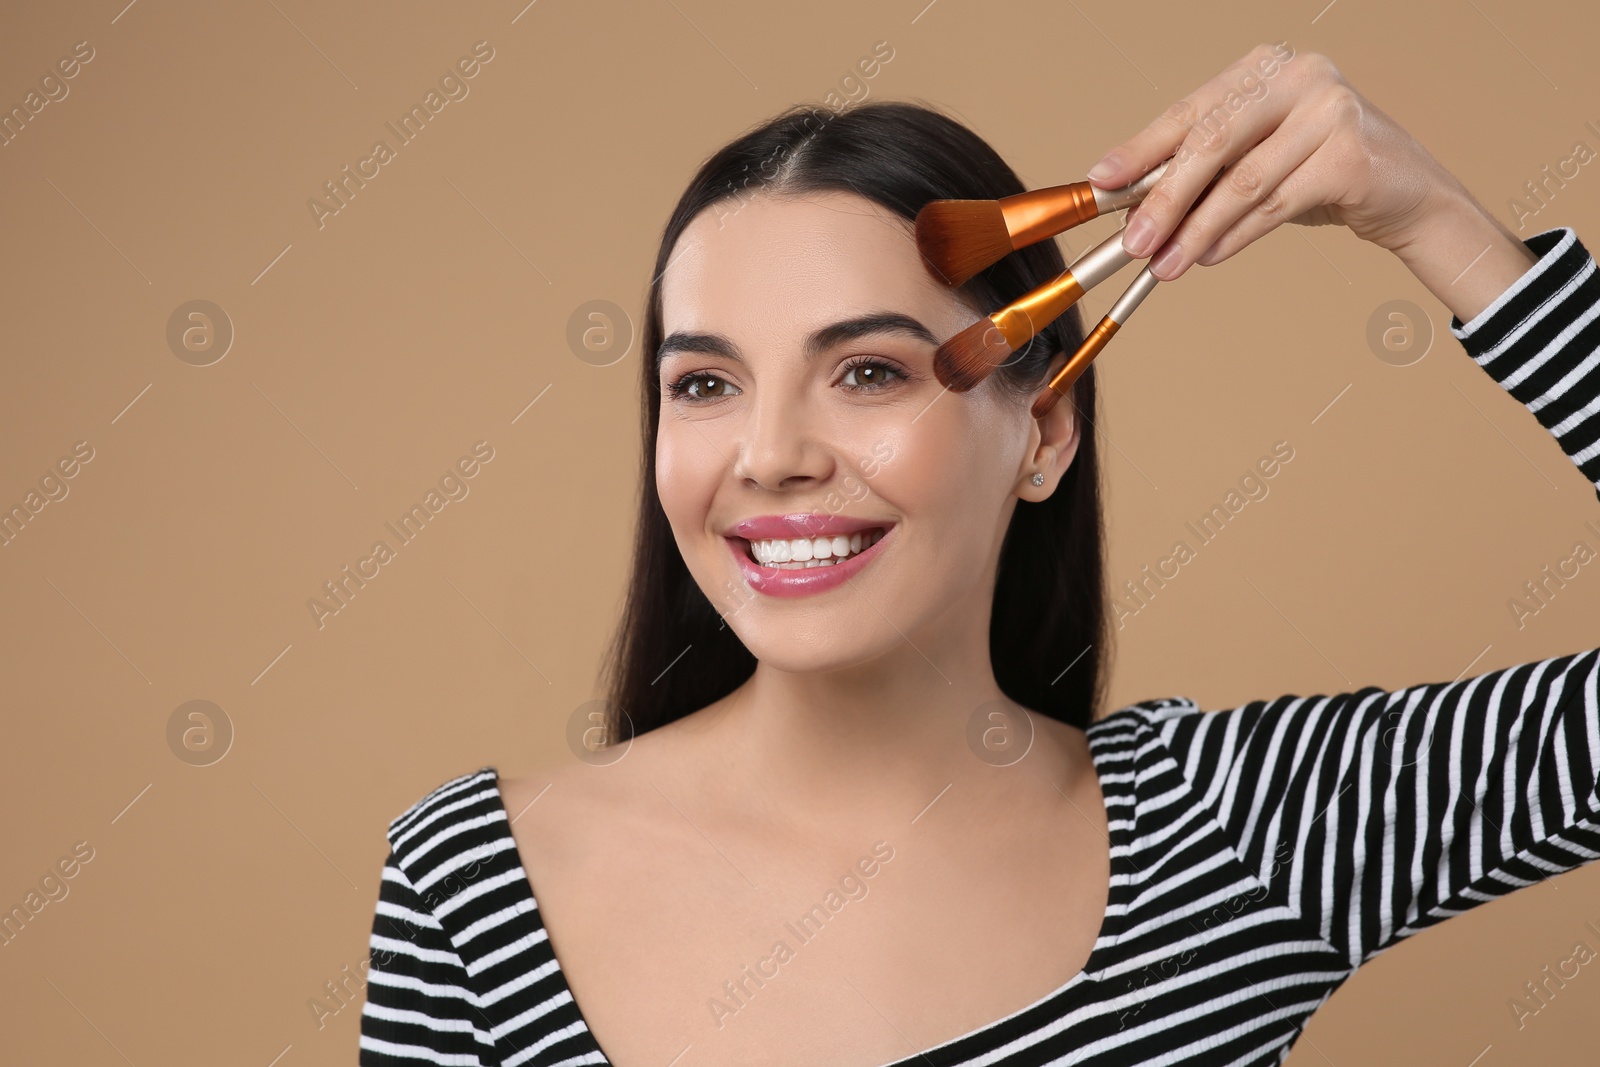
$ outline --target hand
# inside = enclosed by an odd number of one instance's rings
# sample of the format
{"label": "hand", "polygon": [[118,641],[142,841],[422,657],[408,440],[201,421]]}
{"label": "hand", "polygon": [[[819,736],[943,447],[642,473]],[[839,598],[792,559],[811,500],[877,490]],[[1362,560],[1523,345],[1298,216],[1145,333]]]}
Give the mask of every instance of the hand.
{"label": "hand", "polygon": [[1325,55],[1298,53],[1283,43],[1259,46],[1173,106],[1134,137],[1115,147],[1089,174],[1093,185],[1110,189],[1130,183],[1168,157],[1173,160],[1144,200],[1129,212],[1124,247],[1137,258],[1156,252],[1149,269],[1161,281],[1179,277],[1192,262],[1210,266],[1225,260],[1285,221],[1303,225],[1345,224],[1359,237],[1405,257],[1411,245],[1472,199],[1463,186],[1410,135],[1350,85]]}

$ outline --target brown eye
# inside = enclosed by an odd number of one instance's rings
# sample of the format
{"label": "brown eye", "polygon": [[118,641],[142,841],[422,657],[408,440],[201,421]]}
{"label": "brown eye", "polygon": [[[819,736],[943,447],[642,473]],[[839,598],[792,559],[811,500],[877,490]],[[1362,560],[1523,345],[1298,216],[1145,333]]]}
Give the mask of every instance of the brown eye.
{"label": "brown eye", "polygon": [[727,384],[724,380],[710,375],[705,375],[693,380],[700,383],[699,389],[695,389],[693,394],[701,398],[709,399],[724,395]]}
{"label": "brown eye", "polygon": [[727,381],[714,374],[708,373],[692,373],[681,378],[669,385],[667,391],[672,399],[687,399],[691,401],[708,401],[738,394],[738,390]]}
{"label": "brown eye", "polygon": [[893,366],[881,360],[868,358],[856,360],[848,365],[842,384],[849,388],[857,390],[875,390],[885,386],[896,377],[904,378],[906,376]]}

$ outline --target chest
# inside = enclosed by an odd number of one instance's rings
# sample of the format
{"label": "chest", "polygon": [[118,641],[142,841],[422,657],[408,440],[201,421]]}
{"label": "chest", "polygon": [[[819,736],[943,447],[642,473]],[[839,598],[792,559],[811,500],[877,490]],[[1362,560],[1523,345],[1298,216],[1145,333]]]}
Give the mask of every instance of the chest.
{"label": "chest", "polygon": [[[1108,892],[1109,848],[1103,829],[1067,801],[1055,808],[955,830],[905,823],[862,834],[854,845],[767,841],[683,823],[620,822],[577,835],[572,820],[513,827],[547,934],[577,1004],[603,1051],[620,1067],[683,1062],[708,1067],[758,1062],[786,1067],[879,1067],[992,1023],[1057,990],[1082,969],[1102,925]],[[1093,812],[1098,793],[1077,806]]]}

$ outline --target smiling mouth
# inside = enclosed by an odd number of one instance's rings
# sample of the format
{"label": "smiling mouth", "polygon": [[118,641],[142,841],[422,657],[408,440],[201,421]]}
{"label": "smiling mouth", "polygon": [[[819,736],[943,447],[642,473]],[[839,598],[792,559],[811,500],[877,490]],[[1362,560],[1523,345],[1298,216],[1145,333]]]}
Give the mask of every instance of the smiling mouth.
{"label": "smiling mouth", "polygon": [[746,552],[753,561],[766,568],[784,570],[832,566],[864,551],[886,534],[885,528],[871,528],[846,535],[809,538],[745,540]]}

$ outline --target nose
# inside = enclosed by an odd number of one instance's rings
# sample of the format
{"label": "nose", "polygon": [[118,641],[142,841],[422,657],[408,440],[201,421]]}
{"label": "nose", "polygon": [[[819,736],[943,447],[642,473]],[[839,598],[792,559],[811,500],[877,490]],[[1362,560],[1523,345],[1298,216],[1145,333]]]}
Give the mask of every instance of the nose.
{"label": "nose", "polygon": [[779,389],[759,390],[755,402],[747,406],[748,416],[743,426],[733,466],[734,474],[750,486],[776,490],[790,489],[810,483],[823,483],[833,471],[832,456],[813,412],[805,402]]}

